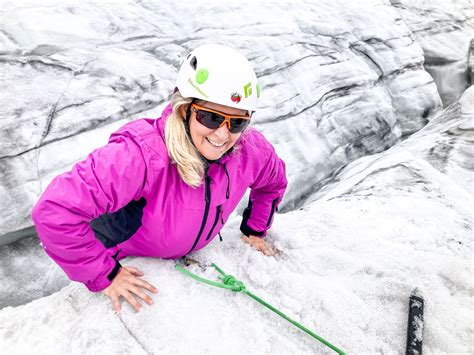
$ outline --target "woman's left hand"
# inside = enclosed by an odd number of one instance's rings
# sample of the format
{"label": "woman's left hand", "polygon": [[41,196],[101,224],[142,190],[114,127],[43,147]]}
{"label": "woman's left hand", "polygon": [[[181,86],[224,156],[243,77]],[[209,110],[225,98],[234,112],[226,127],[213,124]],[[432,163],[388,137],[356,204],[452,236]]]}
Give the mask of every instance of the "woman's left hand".
{"label": "woman's left hand", "polygon": [[245,236],[242,236],[242,241],[248,244],[254,248],[262,252],[264,255],[269,256],[274,256],[278,255],[274,248],[267,244],[265,240],[262,238],[250,235],[249,237]]}

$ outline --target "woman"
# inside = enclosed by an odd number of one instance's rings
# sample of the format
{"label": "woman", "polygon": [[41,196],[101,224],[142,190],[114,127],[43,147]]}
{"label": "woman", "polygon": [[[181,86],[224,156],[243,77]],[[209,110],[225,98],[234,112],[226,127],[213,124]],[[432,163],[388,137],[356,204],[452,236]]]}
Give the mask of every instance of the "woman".
{"label": "woman", "polygon": [[260,91],[254,71],[246,58],[234,50],[220,45],[204,45],[191,52],[181,66],[172,100],[159,119],[140,119],[126,124],[111,136],[107,145],[94,151],[83,161],[76,164],[71,171],[58,176],[52,181],[33,209],[32,217],[46,253],[57,262],[71,279],[85,284],[91,292],[103,291],[111,300],[116,311],[120,311],[119,297],[124,297],[138,312],[141,306],[136,296],[150,304],[154,302],[145,290],[157,293],[157,288],[141,278],[144,273],[133,267],[120,266],[119,260],[129,255],[168,258],[178,258],[205,247],[217,235],[250,186],[251,190],[248,207],[244,211],[241,227],[246,242],[268,255],[274,253],[264,240],[287,185],[284,162],[279,159],[270,143],[256,129],[248,128]]}

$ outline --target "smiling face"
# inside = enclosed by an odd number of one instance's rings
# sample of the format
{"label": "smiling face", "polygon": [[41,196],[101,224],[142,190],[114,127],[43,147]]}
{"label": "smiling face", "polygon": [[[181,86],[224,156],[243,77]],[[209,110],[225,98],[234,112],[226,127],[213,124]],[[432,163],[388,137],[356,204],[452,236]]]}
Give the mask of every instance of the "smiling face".
{"label": "smiling face", "polygon": [[[229,132],[227,125],[225,124],[219,128],[213,130],[206,127],[196,120],[196,113],[192,111],[190,119],[190,132],[194,145],[203,156],[210,160],[217,160],[226,152],[235,145],[242,133],[238,133],[234,134]],[[197,102],[201,106],[230,115],[238,115],[242,116],[248,113],[244,110],[230,107],[215,103],[204,101]],[[185,118],[184,106],[182,114]]]}

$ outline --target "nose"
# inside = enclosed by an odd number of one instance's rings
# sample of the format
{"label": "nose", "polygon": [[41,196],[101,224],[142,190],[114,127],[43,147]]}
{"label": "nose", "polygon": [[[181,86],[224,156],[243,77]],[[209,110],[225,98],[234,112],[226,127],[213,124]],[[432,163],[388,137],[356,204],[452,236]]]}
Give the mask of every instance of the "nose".
{"label": "nose", "polygon": [[215,135],[220,139],[225,140],[229,136],[229,132],[230,133],[228,129],[227,124],[223,124],[223,125],[215,130]]}

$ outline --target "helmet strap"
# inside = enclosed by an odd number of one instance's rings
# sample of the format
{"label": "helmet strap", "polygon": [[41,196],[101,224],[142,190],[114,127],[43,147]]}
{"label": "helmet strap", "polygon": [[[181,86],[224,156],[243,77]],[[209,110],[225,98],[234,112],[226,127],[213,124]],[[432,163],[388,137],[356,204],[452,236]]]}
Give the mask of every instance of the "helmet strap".
{"label": "helmet strap", "polygon": [[191,107],[195,100],[194,97],[193,99],[188,106],[184,122],[185,128],[189,139],[194,146],[196,146],[195,145],[192,139],[190,131],[190,121],[191,111]]}
{"label": "helmet strap", "polygon": [[196,98],[193,98],[193,99],[188,106],[184,122],[186,133],[190,141],[193,145],[203,161],[204,161],[208,166],[211,161],[209,160],[200,153],[195,144],[192,138],[190,131],[190,125],[191,109],[191,105],[195,102]]}

